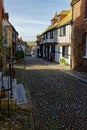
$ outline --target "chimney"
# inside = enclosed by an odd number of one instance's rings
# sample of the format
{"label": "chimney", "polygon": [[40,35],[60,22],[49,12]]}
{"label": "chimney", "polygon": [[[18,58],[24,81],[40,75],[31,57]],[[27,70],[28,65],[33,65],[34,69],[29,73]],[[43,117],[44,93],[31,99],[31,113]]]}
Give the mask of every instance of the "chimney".
{"label": "chimney", "polygon": [[7,13],[5,13],[5,20],[9,21],[9,14]]}

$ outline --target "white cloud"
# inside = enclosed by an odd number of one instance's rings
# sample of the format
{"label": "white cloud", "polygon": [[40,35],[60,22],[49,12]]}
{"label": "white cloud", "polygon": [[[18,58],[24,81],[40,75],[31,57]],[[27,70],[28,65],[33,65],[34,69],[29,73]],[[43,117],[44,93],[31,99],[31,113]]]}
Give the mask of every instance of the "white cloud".
{"label": "white cloud", "polygon": [[10,0],[4,0],[5,6],[5,11],[9,13],[9,16],[10,20],[9,20],[11,23],[15,28],[18,32],[20,36],[22,36],[24,40],[28,40],[29,41],[33,39],[35,40],[36,37],[35,36],[40,33],[41,33],[47,28],[50,23],[50,21],[53,16],[56,10],[59,13],[62,9],[64,10],[68,8],[70,3],[69,4],[69,0],[54,0],[54,3],[53,0],[44,0],[46,1],[38,0],[26,0],[26,3],[25,0],[12,0],[14,1]]}
{"label": "white cloud", "polygon": [[32,40],[36,40],[36,35],[43,32],[43,30],[50,24],[48,22],[40,21],[42,20],[32,19],[27,19],[20,17],[22,18],[20,18],[16,16],[17,17],[11,17],[10,21],[11,21],[12,24],[18,32],[19,33],[19,37],[20,35],[24,40],[28,40],[28,41]]}
{"label": "white cloud", "polygon": [[44,25],[48,25],[48,22],[39,20],[37,19],[25,18],[21,17],[23,18],[20,18],[16,16],[17,17],[11,17],[11,19],[12,23],[17,24],[33,24]]}

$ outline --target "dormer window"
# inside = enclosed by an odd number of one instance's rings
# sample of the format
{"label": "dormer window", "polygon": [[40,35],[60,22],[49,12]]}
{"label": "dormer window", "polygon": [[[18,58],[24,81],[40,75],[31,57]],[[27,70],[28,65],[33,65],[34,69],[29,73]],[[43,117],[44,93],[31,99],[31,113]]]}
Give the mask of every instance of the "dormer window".
{"label": "dormer window", "polygon": [[59,16],[57,21],[60,22],[60,18]]}

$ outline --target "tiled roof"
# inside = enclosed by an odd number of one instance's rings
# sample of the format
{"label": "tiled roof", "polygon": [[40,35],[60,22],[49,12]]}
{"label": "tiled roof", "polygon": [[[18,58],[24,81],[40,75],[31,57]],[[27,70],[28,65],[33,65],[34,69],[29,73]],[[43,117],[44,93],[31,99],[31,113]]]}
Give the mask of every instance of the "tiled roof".
{"label": "tiled roof", "polygon": [[42,31],[42,34],[40,35],[42,35],[47,32],[51,30],[55,29],[61,26],[65,25],[71,21],[72,19],[72,11],[70,10],[62,10],[64,11],[60,11],[62,12],[58,15],[63,14],[61,15],[65,14],[63,15],[67,14],[66,15],[60,22],[58,22],[53,25],[49,25],[43,33]]}
{"label": "tiled roof", "polygon": [[72,10],[70,10],[67,15],[67,16],[62,19],[58,24],[58,27],[62,26],[66,24],[72,20]]}
{"label": "tiled roof", "polygon": [[62,10],[60,14],[63,15],[67,15],[69,12],[69,10],[63,10],[63,12]]}
{"label": "tiled roof", "polygon": [[57,19],[58,15],[56,11],[55,14],[53,18],[52,17],[52,21],[53,19]]}

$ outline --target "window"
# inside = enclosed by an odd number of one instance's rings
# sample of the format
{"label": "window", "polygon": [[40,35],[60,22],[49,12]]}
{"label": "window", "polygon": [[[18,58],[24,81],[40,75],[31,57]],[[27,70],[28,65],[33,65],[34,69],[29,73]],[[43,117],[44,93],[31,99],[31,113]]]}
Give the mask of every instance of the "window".
{"label": "window", "polygon": [[55,46],[53,45],[51,45],[51,53],[55,53]]}
{"label": "window", "polygon": [[60,16],[59,16],[57,21],[60,22]]}
{"label": "window", "polygon": [[43,35],[43,40],[45,40],[45,35]]}
{"label": "window", "polygon": [[48,33],[46,33],[46,39],[48,39]]}
{"label": "window", "polygon": [[62,55],[64,58],[68,58],[68,46],[63,46],[62,49]]}
{"label": "window", "polygon": [[50,39],[54,38],[53,37],[53,31],[54,30],[50,31]]}
{"label": "window", "polygon": [[85,2],[85,18],[87,18],[87,0]]}
{"label": "window", "polygon": [[61,27],[60,30],[60,36],[62,36],[66,35],[66,27],[64,26],[65,27]]}
{"label": "window", "polygon": [[58,29],[58,36],[60,36],[60,29]]}

